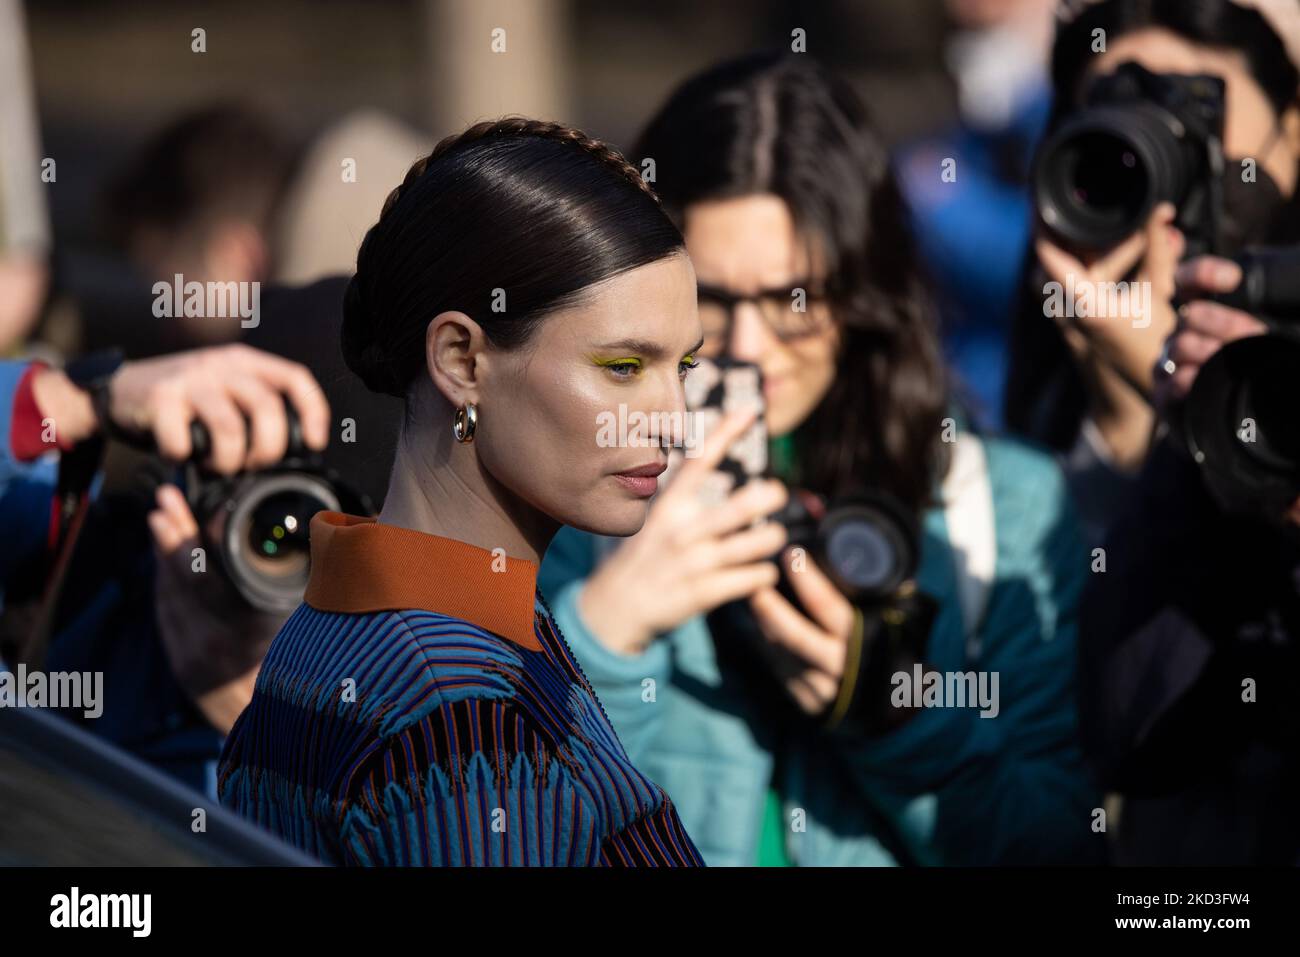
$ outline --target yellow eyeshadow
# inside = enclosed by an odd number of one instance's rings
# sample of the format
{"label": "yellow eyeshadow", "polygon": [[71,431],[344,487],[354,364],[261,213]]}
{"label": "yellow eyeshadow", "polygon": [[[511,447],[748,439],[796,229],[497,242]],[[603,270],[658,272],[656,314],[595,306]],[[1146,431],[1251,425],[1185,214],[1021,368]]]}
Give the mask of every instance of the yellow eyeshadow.
{"label": "yellow eyeshadow", "polygon": [[602,367],[607,366],[630,364],[634,364],[638,366],[641,364],[641,359],[634,357],[625,357],[621,358],[605,359],[593,356],[591,358],[594,363]]}

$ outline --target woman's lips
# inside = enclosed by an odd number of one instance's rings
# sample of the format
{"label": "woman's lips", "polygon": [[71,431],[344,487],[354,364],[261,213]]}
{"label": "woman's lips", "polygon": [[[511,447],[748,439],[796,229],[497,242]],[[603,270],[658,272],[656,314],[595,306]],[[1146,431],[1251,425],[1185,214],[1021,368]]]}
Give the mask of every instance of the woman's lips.
{"label": "woman's lips", "polygon": [[667,468],[666,463],[652,463],[647,465],[613,474],[615,478],[628,490],[641,497],[649,497],[655,494],[658,488],[657,476]]}
{"label": "woman's lips", "polygon": [[658,488],[657,478],[652,476],[631,476],[619,473],[614,476],[625,488],[642,497],[649,497],[655,494]]}

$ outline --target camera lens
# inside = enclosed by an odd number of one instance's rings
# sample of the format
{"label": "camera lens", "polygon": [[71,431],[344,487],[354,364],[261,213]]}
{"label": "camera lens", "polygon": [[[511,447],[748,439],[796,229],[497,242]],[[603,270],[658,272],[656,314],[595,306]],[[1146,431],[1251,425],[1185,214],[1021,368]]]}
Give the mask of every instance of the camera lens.
{"label": "camera lens", "polygon": [[1149,180],[1146,171],[1130,144],[1123,139],[1106,133],[1099,132],[1082,136],[1072,142],[1062,155],[1064,201],[1069,205],[1069,215],[1076,217],[1093,217],[1099,221],[1115,224],[1115,228],[1132,221],[1139,215],[1149,193]]}
{"label": "camera lens", "polygon": [[299,490],[280,492],[266,497],[253,510],[249,519],[247,543],[250,550],[249,560],[266,574],[290,575],[305,567],[309,558],[307,526],[311,515],[322,507],[319,498]]}
{"label": "camera lens", "polygon": [[836,505],[827,513],[820,526],[821,549],[829,574],[846,596],[856,601],[881,599],[893,592],[915,571],[917,557],[916,534],[902,508],[881,496],[879,501],[862,498]]}
{"label": "camera lens", "polygon": [[340,510],[340,502],[334,490],[320,477],[308,473],[287,472],[261,476],[254,475],[233,499],[223,538],[225,563],[232,580],[251,604],[266,611],[289,611],[300,602],[308,580],[310,556],[308,536],[311,517],[321,510]]}
{"label": "camera lens", "polygon": [[1240,382],[1236,390],[1235,401],[1229,401],[1228,407],[1235,410],[1229,425],[1254,422],[1254,434],[1238,432],[1242,453],[1263,469],[1295,472],[1300,469],[1300,433],[1292,422],[1299,398],[1294,377],[1280,370],[1258,369]]}
{"label": "camera lens", "polygon": [[1158,202],[1168,200],[1180,206],[1198,171],[1198,160],[1184,140],[1185,131],[1181,123],[1167,111],[1143,102],[1121,107],[1100,107],[1084,111],[1065,123],[1041,148],[1035,175],[1035,200],[1041,219],[1050,230],[1074,247],[1104,248],[1120,242],[1141,227]]}
{"label": "camera lens", "polygon": [[1204,364],[1188,397],[1183,415],[1186,444],[1218,504],[1229,512],[1260,514],[1274,519],[1300,495],[1300,431],[1293,426],[1294,411],[1300,403],[1300,384],[1294,372],[1300,368],[1300,339],[1282,333],[1247,337],[1225,345]]}
{"label": "camera lens", "polygon": [[883,587],[893,576],[898,560],[889,540],[878,528],[866,521],[845,522],[833,530],[826,544],[827,552],[833,567],[840,578],[857,590],[874,591]]}

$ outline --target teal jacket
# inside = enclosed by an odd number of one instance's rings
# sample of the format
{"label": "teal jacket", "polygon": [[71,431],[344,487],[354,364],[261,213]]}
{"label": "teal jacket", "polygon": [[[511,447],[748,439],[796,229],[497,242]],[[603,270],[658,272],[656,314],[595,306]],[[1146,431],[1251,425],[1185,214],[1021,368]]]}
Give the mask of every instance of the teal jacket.
{"label": "teal jacket", "polygon": [[782,799],[786,856],[800,866],[923,864],[1101,863],[1105,836],[1093,829],[1102,802],[1077,745],[1075,692],[1076,610],[1088,565],[1061,473],[1049,457],[1016,441],[982,439],[994,534],[992,573],[974,634],[968,634],[957,594],[962,582],[943,509],[925,513],[918,585],[941,602],[925,661],[938,671],[998,671],[1000,713],[981,718],[978,708],[924,708],[898,729],[875,738],[814,728],[778,728],[736,681],[725,681],[705,619],[699,616],[662,635],[641,655],[629,656],[607,649],[584,624],[575,604],[584,580],[614,541],[564,528],[544,557],[538,581],[562,630],[635,765],[668,793],[707,864],[716,866],[756,864],[767,789],[777,787]]}

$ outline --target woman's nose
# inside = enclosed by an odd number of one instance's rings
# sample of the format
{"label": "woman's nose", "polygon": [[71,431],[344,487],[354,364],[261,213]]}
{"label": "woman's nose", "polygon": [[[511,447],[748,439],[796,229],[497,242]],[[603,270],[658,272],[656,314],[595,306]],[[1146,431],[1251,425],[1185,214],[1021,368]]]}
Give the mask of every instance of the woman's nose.
{"label": "woman's nose", "polygon": [[678,371],[674,370],[671,375],[657,376],[653,380],[655,384],[653,393],[645,395],[643,411],[655,425],[651,439],[652,443],[667,446],[679,444],[687,427],[686,417],[687,413],[683,381]]}

